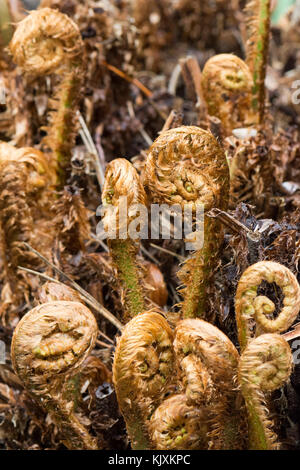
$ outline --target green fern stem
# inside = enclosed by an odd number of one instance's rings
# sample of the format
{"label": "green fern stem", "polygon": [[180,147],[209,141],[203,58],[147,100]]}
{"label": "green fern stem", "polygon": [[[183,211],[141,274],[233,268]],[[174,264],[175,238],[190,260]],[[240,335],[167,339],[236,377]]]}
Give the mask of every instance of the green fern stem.
{"label": "green fern stem", "polygon": [[253,67],[253,97],[252,102],[253,110],[258,113],[260,125],[263,121],[264,116],[265,94],[265,82],[267,63],[269,44],[270,17],[271,13],[270,4],[270,0],[260,0],[258,3],[256,39],[255,43]]}
{"label": "green fern stem", "polygon": [[223,231],[220,223],[211,217],[204,216],[204,234],[203,247],[195,253],[192,257],[187,260],[179,274],[179,276],[186,286],[182,291],[184,298],[182,306],[182,312],[183,318],[206,318],[206,307],[209,294],[209,287],[212,281],[213,276],[223,238]]}
{"label": "green fern stem", "polygon": [[121,240],[117,239],[115,240],[109,240],[109,245],[113,262],[118,272],[118,276],[124,298],[125,317],[126,321],[144,311],[146,306],[145,297],[142,284],[142,275],[141,268],[138,263],[136,257],[136,248],[134,244],[131,240]]}
{"label": "green fern stem", "polygon": [[50,118],[49,132],[46,140],[53,152],[55,161],[57,166],[57,187],[62,188],[65,184],[69,173],[70,173],[72,150],[75,141],[76,129],[76,110],[78,109],[80,97],[80,91],[83,77],[81,67],[73,67],[67,72],[61,83],[54,99],[54,104],[55,108]]}

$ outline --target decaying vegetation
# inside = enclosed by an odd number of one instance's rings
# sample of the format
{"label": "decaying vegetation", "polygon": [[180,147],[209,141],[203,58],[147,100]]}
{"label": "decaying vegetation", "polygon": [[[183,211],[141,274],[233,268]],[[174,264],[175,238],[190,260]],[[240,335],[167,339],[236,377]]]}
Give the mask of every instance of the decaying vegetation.
{"label": "decaying vegetation", "polygon": [[[5,346],[5,358],[0,358],[0,448],[11,449],[297,449],[300,441],[300,366],[293,358],[293,340],[300,335],[297,319],[300,309],[300,183],[299,109],[293,87],[299,73],[300,14],[294,6],[273,23],[270,0],[243,1],[127,0],[117,1],[43,0],[37,10],[25,13],[20,3],[0,0],[0,257],[1,271],[0,340]],[[108,210],[102,221],[107,231],[113,228],[111,214],[116,215],[116,232],[124,230],[117,203],[125,196],[131,204],[189,205],[194,223],[199,203],[204,207],[204,245],[190,254],[183,239],[133,239],[128,236],[103,240],[96,236],[100,204]],[[128,209],[127,223],[135,218]]]}

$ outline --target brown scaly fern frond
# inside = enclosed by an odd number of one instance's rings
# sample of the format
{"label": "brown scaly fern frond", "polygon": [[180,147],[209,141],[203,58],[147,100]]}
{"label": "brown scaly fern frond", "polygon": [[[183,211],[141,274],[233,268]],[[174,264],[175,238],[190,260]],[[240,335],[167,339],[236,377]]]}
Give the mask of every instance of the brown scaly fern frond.
{"label": "brown scaly fern frond", "polygon": [[182,310],[183,317],[203,317],[205,313],[205,304],[209,287],[212,280],[217,261],[218,254],[223,238],[223,232],[220,224],[206,215],[208,211],[215,207],[226,209],[228,204],[229,190],[229,171],[226,158],[220,145],[210,132],[194,126],[184,126],[161,133],[151,147],[145,165],[145,183],[148,189],[150,199],[155,203],[180,206],[183,211],[187,208],[191,209],[194,216],[198,207],[204,209],[204,235],[203,246],[186,261],[180,271],[179,277],[185,287],[181,290],[184,298]]}
{"label": "brown scaly fern frond", "polygon": [[18,266],[22,265],[26,267],[36,267],[37,259],[34,255],[26,250],[21,243],[25,241],[35,246],[39,238],[39,246],[42,251],[47,252],[49,238],[43,237],[40,241],[39,220],[47,213],[49,192],[54,179],[54,175],[44,154],[32,148],[16,149],[3,141],[0,145],[0,189],[1,193],[0,210],[0,219],[2,235],[2,255],[5,262],[6,280],[17,303],[26,296],[28,288],[25,278],[18,273]]}
{"label": "brown scaly fern frond", "polygon": [[48,8],[43,8],[32,12],[22,21],[18,25],[10,45],[10,50],[16,63],[26,72],[37,76],[55,73],[63,77],[56,91],[51,104],[51,112],[45,142],[50,148],[53,154],[58,176],[58,185],[63,186],[66,180],[67,174],[70,170],[71,152],[74,144],[76,132],[76,113],[80,99],[80,93],[83,77],[83,42],[77,25],[67,16],[56,10]]}
{"label": "brown scaly fern frond", "polygon": [[139,243],[139,239],[133,239],[129,232],[131,223],[134,223],[138,213],[136,210],[138,205],[146,210],[146,195],[138,174],[132,164],[125,159],[116,159],[108,164],[105,175],[105,181],[102,195],[102,199],[104,211],[104,216],[102,220],[102,225],[107,237],[111,256],[118,275],[121,297],[124,308],[124,322],[143,311],[149,304],[147,297],[147,287],[145,281],[145,269],[138,257]]}
{"label": "brown scaly fern frond", "polygon": [[63,441],[69,449],[84,449],[93,450],[97,449],[97,444],[95,439],[91,437],[74,412],[74,404],[69,395],[63,393],[63,389],[67,382],[75,374],[79,372],[82,364],[94,346],[97,335],[97,324],[92,313],[81,303],[69,301],[53,301],[41,305],[31,310],[21,319],[14,332],[11,349],[12,362],[15,371],[32,397],[40,403],[42,407],[46,410],[57,425],[61,433]]}
{"label": "brown scaly fern frond", "polygon": [[202,75],[202,84],[204,97],[207,104],[208,112],[211,116],[216,116],[221,120],[222,126],[222,130],[225,135],[231,135],[233,129],[252,125],[257,122],[257,114],[253,113],[251,107],[253,83],[253,79],[250,70],[245,62],[233,54],[221,54],[212,57],[205,64]]}
{"label": "brown scaly fern frond", "polygon": [[249,0],[245,9],[247,21],[246,25],[247,33],[247,45],[246,43],[247,54],[246,61],[253,76],[253,89],[252,106],[253,110],[258,112],[259,116],[259,124],[263,123],[265,102],[265,87],[264,83],[266,75],[266,71],[268,58],[270,28],[271,8],[271,0]]}
{"label": "brown scaly fern frond", "polygon": [[85,251],[85,242],[90,236],[90,226],[88,212],[84,205],[80,192],[78,189],[67,186],[60,195],[59,199],[53,203],[51,210],[55,216],[53,223],[55,227],[58,238],[62,244],[62,249],[65,254],[75,254],[81,251]]}

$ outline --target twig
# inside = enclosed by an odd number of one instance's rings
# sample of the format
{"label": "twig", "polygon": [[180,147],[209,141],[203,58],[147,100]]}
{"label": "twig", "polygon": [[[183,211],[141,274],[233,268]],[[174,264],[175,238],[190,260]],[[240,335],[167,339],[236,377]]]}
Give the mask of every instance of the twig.
{"label": "twig", "polygon": [[96,341],[96,345],[103,346],[106,348],[111,348],[111,346],[107,344],[106,343],[101,341],[97,339]]}
{"label": "twig", "polygon": [[205,100],[203,95],[202,86],[202,74],[198,62],[195,57],[189,56],[179,61],[183,78],[186,85],[187,91],[189,98],[196,102],[196,108],[198,112],[199,117],[199,121],[206,120],[207,113],[207,109]]}
{"label": "twig", "polygon": [[[140,125],[138,129],[141,135],[144,139],[148,146],[151,146],[153,142],[152,140],[146,131],[142,123],[140,121]],[[128,111],[129,114],[132,119],[136,118],[133,105],[131,101],[127,101],[127,105]]]}
{"label": "twig", "polygon": [[164,124],[163,129],[162,127],[161,133],[166,131],[170,129],[178,127],[182,125],[183,117],[182,113],[178,112],[177,111],[173,109],[170,113]]}
{"label": "twig", "polygon": [[79,111],[76,112],[79,118],[79,122],[82,128],[80,135],[89,152],[93,157],[97,178],[101,192],[104,184],[104,172],[100,162],[100,157],[97,149],[94,143],[90,133],[83,117]]}
{"label": "twig", "polygon": [[150,247],[151,246],[163,252],[171,255],[178,258],[181,262],[185,261],[185,257],[182,256],[170,250],[164,248],[158,245],[156,245],[152,243],[150,243]]}
{"label": "twig", "polygon": [[168,93],[175,96],[179,78],[181,73],[181,66],[180,64],[176,64],[171,74],[170,79],[168,85]]}
{"label": "twig", "polygon": [[79,292],[85,300],[85,302],[91,306],[109,321],[117,328],[121,331],[123,330],[123,326],[120,321],[116,319],[113,315],[92,296],[79,285],[70,277],[62,271],[36,250],[27,243],[23,242],[26,247],[35,254],[60,275],[65,277],[71,284],[73,288]]}
{"label": "twig", "polygon": [[141,245],[141,249],[142,253],[148,257],[152,261],[157,264],[159,265],[162,263],[158,260],[157,260],[155,256],[154,256],[147,250],[146,249],[143,245]]}
{"label": "twig", "polygon": [[[64,283],[56,279],[38,271],[35,271],[31,269],[20,266],[18,266],[18,269],[22,270],[31,274],[33,274],[52,282],[66,286]],[[102,336],[113,345],[114,344],[112,340],[101,331],[99,329],[99,334]],[[79,293],[79,294],[83,299],[85,302],[85,298]]]}
{"label": "twig", "polygon": [[150,90],[141,83],[138,79],[130,77],[127,74],[120,70],[116,67],[107,63],[106,61],[102,61],[101,64],[114,73],[124,79],[130,83],[134,84],[137,88],[138,87],[147,98],[151,98],[153,94]]}

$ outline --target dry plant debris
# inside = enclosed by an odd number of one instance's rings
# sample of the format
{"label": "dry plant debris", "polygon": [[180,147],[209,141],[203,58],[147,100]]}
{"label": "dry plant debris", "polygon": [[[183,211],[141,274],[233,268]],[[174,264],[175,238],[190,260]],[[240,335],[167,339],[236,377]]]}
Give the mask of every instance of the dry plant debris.
{"label": "dry plant debris", "polygon": [[[5,360],[0,356],[0,449],[40,450],[45,449],[300,449],[300,368],[293,342],[299,337],[300,185],[299,93],[295,84],[300,78],[300,18],[298,1],[274,21],[269,0],[120,0],[42,0],[36,10],[26,12],[19,1],[0,1],[0,323],[0,345],[4,345]],[[185,247],[185,239],[98,239],[99,205],[113,209],[124,195],[134,204],[189,205],[194,223],[198,203],[204,204],[204,246],[191,254]],[[103,221],[108,229],[113,223],[108,214]],[[117,209],[117,231],[123,230]]]}

